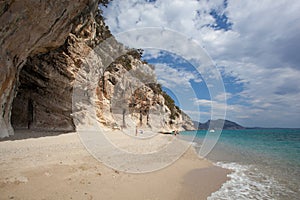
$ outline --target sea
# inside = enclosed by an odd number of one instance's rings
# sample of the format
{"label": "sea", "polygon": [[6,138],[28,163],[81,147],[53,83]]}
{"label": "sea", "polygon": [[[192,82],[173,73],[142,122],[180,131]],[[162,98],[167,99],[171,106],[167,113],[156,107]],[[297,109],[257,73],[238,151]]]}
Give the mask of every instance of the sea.
{"label": "sea", "polygon": [[[224,183],[222,187],[208,198],[209,200],[252,199],[272,199],[285,200],[300,199],[300,129],[247,129],[243,130],[223,130],[218,141],[212,150],[205,158],[212,161],[216,165],[231,170],[231,173],[229,174],[230,180]],[[180,136],[182,139],[190,141],[192,136],[193,145],[199,153],[207,134],[212,134],[207,131],[202,130],[200,131],[189,131],[181,132]]]}

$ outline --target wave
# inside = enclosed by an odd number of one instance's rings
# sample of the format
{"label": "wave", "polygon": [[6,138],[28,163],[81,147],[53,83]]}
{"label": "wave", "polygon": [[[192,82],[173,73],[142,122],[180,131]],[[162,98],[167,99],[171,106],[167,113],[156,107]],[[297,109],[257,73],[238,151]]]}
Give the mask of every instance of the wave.
{"label": "wave", "polygon": [[241,200],[258,199],[291,199],[294,195],[295,197],[298,195],[293,192],[285,187],[273,178],[261,172],[258,168],[253,165],[243,165],[236,163],[228,163],[218,162],[214,165],[231,170],[232,170],[232,173],[228,175],[230,178],[230,180],[223,184],[223,186],[217,191],[211,194],[208,200],[220,200],[237,199]]}

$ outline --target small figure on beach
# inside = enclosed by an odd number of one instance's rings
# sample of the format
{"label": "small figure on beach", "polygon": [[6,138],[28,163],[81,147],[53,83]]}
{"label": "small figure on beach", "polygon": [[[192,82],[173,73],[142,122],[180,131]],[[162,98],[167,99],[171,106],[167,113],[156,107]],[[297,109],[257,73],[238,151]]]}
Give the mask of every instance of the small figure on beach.
{"label": "small figure on beach", "polygon": [[135,136],[137,136],[138,130],[137,128],[139,127],[137,126],[136,125]]}
{"label": "small figure on beach", "polygon": [[177,136],[175,135],[179,134],[178,130],[176,130],[178,129],[174,130],[174,135]]}

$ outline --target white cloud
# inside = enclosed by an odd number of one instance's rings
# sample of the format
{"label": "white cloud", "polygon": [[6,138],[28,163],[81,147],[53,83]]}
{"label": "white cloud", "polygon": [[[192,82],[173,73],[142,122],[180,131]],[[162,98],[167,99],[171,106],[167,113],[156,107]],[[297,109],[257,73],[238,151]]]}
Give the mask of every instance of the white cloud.
{"label": "white cloud", "polygon": [[178,67],[177,68],[173,68],[164,63],[159,63],[155,65],[155,71],[158,78],[158,82],[159,82],[164,86],[168,88],[173,89],[180,87],[188,88],[192,88],[190,82],[190,81],[201,82],[202,80],[198,75],[189,71],[187,71],[182,68]]}
{"label": "white cloud", "polygon": [[215,100],[218,101],[223,101],[231,99],[233,95],[231,93],[227,92],[221,92],[223,93],[218,93],[220,94],[216,95]]}

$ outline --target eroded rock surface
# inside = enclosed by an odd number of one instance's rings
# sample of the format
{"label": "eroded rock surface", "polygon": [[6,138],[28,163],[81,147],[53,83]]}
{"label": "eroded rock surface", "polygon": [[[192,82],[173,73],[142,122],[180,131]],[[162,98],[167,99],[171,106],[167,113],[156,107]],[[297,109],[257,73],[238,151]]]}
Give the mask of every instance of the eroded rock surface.
{"label": "eroded rock surface", "polygon": [[7,136],[14,133],[10,121],[12,103],[15,96],[19,80],[19,74],[23,66],[26,62],[29,56],[33,57],[36,55],[46,53],[63,45],[70,32],[79,19],[84,16],[97,9],[98,1],[94,0],[80,0],[76,1],[66,0],[46,0],[42,1],[26,0],[6,0],[0,2],[0,73],[0,122],[1,126],[0,129],[1,137]]}
{"label": "eroded rock surface", "polygon": [[[107,32],[103,31],[102,17],[98,13],[98,0],[60,1],[32,1],[4,1],[0,3],[0,42],[1,46],[0,67],[0,110],[1,136],[7,136],[14,133],[10,123],[12,103],[19,85],[20,85],[18,95],[14,104],[14,112],[16,115],[12,117],[14,124],[17,128],[23,128],[27,127],[57,130],[70,130],[74,128],[70,115],[70,96],[72,89],[72,84],[77,66],[80,65],[78,57],[83,56],[88,53],[90,47],[95,46],[99,41]],[[101,25],[96,28],[96,24]]]}
{"label": "eroded rock surface", "polygon": [[137,128],[145,130],[151,130],[155,132],[169,132],[173,130],[193,130],[193,125],[191,119],[177,107],[175,105],[173,100],[166,93],[162,91],[161,85],[157,83],[154,67],[141,60],[141,56],[138,50],[129,50],[126,54],[120,57],[107,68],[105,69],[103,77],[99,81],[99,86],[97,92],[99,101],[98,106],[97,115],[101,123],[113,128],[129,129],[134,130]]}

